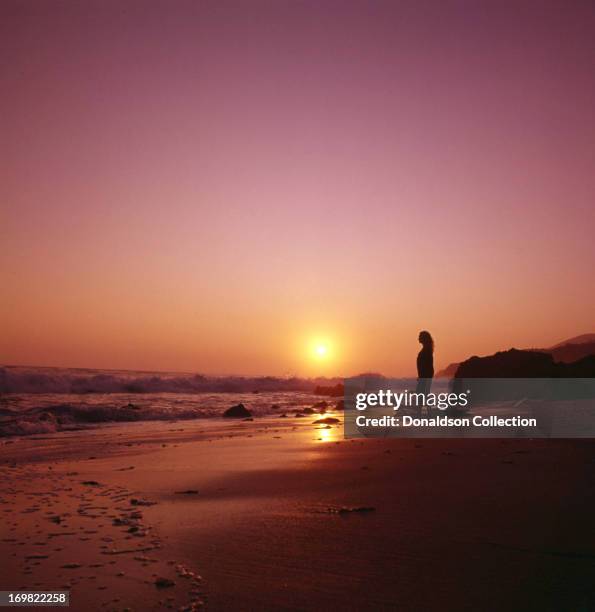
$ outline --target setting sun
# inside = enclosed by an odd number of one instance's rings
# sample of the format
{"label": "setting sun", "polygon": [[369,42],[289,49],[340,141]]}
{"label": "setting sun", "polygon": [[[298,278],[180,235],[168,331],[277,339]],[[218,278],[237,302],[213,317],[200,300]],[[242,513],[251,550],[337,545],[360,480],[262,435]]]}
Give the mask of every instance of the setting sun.
{"label": "setting sun", "polygon": [[319,361],[328,361],[333,356],[335,351],[331,349],[331,344],[327,337],[316,337],[310,339],[308,351],[312,359]]}
{"label": "setting sun", "polygon": [[321,376],[339,376],[346,367],[346,357],[354,350],[352,345],[345,340],[349,338],[349,333],[338,326],[328,324],[318,326],[316,322],[312,325],[306,325],[295,330],[292,348],[296,365],[296,370],[303,373],[303,375],[312,377]]}

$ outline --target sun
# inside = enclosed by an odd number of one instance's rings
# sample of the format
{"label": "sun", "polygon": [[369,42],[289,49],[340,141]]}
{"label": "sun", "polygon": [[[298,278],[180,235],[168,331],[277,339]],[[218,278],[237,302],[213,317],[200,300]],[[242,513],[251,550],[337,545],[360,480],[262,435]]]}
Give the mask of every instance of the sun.
{"label": "sun", "polygon": [[336,341],[336,338],[332,337],[328,334],[310,334],[302,340],[302,358],[308,362],[313,372],[319,374],[324,371],[328,373],[328,368],[335,366],[339,352],[339,346]]}
{"label": "sun", "polygon": [[315,348],[315,352],[318,357],[322,358],[327,356],[328,352],[328,348],[326,345],[322,344],[318,344]]}
{"label": "sun", "polygon": [[329,359],[331,354],[330,344],[326,340],[322,339],[318,339],[311,342],[310,347],[311,354],[314,359],[318,361],[325,361]]}

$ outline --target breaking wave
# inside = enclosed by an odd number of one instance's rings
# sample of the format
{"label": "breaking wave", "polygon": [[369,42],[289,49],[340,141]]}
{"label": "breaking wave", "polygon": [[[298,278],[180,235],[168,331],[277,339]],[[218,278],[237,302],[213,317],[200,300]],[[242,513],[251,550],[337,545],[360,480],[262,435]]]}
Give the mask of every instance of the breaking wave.
{"label": "breaking wave", "polygon": [[0,437],[42,434],[92,427],[107,423],[146,421],[170,421],[217,417],[234,404],[242,403],[256,416],[279,414],[311,406],[319,400],[317,385],[337,385],[337,380],[264,377],[209,377],[198,375],[64,369],[55,368],[2,367],[0,371]]}
{"label": "breaking wave", "polygon": [[199,374],[154,373],[121,371],[108,371],[54,368],[34,368],[7,366],[0,368],[0,393],[40,393],[71,394],[114,393],[190,393],[213,392],[236,393],[251,391],[312,391],[318,385],[338,383],[338,379],[306,379],[294,377],[285,378],[268,376],[258,377],[210,377]]}

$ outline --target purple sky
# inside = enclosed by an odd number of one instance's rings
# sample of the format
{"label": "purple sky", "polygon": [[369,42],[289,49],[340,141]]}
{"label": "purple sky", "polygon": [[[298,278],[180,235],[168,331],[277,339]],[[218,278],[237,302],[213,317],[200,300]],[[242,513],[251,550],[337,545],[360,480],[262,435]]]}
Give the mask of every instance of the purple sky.
{"label": "purple sky", "polygon": [[[330,374],[374,370],[404,375],[414,371],[418,329],[427,328],[436,336],[438,365],[511,346],[544,346],[593,329],[595,249],[595,5],[591,2],[344,2],[252,2],[5,1],[0,5],[1,99],[0,186],[3,290],[0,359],[3,363],[196,370],[208,372]],[[319,341],[329,345],[328,360],[312,360],[309,346]]]}

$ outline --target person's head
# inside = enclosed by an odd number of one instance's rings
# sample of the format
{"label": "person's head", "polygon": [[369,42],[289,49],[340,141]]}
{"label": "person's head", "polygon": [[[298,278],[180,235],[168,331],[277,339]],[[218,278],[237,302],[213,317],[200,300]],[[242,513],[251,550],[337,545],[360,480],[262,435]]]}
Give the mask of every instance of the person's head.
{"label": "person's head", "polygon": [[424,348],[431,350],[433,353],[434,346],[434,342],[432,337],[429,332],[424,330],[419,333],[418,340]]}

